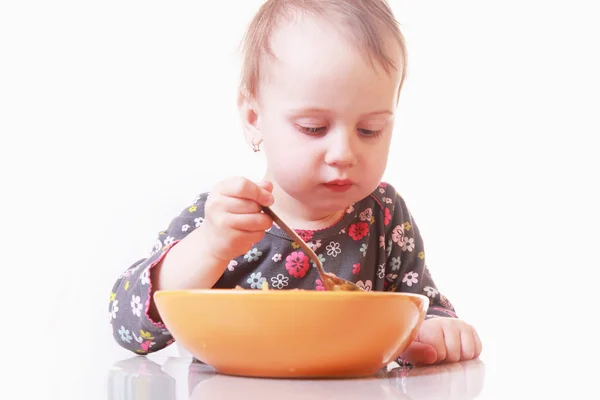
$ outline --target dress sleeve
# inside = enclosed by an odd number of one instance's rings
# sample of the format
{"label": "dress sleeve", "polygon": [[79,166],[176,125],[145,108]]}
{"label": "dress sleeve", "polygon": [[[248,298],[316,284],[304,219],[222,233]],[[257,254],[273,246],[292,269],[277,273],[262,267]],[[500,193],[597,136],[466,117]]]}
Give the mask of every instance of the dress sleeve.
{"label": "dress sleeve", "polygon": [[414,293],[425,295],[429,298],[430,304],[427,313],[426,319],[437,317],[447,317],[458,318],[453,306],[447,298],[442,294],[437,286],[427,265],[423,240],[417,225],[404,200],[392,187],[388,185],[385,198],[384,211],[386,218],[386,253],[387,257],[385,283],[384,287],[389,291],[394,291]]}
{"label": "dress sleeve", "polygon": [[167,230],[159,232],[152,248],[148,256],[137,261],[128,267],[118,278],[114,284],[110,294],[109,309],[109,321],[111,325],[114,339],[120,346],[137,354],[146,354],[160,350],[173,343],[174,339],[161,321],[154,321],[148,314],[152,299],[153,291],[150,270],[164,258],[171,248],[203,223],[204,219],[204,207],[207,194],[202,194],[197,196],[193,203],[171,221]]}

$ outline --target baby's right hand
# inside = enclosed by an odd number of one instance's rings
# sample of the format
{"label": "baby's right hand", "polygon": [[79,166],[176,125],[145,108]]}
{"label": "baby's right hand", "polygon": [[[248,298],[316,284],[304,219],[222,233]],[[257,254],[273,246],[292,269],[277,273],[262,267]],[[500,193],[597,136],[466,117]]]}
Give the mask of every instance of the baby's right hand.
{"label": "baby's right hand", "polygon": [[253,245],[262,239],[267,229],[271,227],[273,220],[266,214],[261,212],[261,206],[269,206],[273,204],[273,198],[272,193],[273,187],[270,182],[262,182],[257,184],[245,178],[235,177],[223,181],[217,184],[210,193],[205,205],[205,216],[201,231],[210,255],[216,259],[227,262],[247,252]]}

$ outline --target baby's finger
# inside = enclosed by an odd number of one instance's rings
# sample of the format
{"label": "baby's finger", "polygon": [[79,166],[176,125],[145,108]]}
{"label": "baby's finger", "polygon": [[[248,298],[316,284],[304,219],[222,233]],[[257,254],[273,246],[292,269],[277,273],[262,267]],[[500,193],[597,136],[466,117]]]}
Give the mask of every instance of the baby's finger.
{"label": "baby's finger", "polygon": [[472,360],[475,356],[475,341],[473,335],[473,329],[467,327],[466,329],[462,329],[460,333],[461,350],[461,354],[460,359],[464,361],[465,360]]}
{"label": "baby's finger", "polygon": [[253,232],[264,231],[268,229],[272,226],[272,219],[267,214],[261,213],[255,213],[251,214],[229,214],[222,220],[223,225],[227,226],[233,229],[245,232]]}
{"label": "baby's finger", "polygon": [[235,197],[224,196],[222,195],[216,195],[219,197],[214,200],[213,210],[217,209],[228,213],[237,214],[246,214],[259,213],[261,209],[260,205],[254,201]]}
{"label": "baby's finger", "polygon": [[456,362],[460,361],[461,353],[461,347],[460,330],[455,327],[447,327],[444,331],[444,339],[446,351],[446,356],[444,359],[445,362]]}
{"label": "baby's finger", "polygon": [[475,351],[474,358],[478,358],[482,351],[482,343],[475,329],[472,330],[472,331],[475,344]]}
{"label": "baby's finger", "polygon": [[403,355],[408,362],[414,366],[432,364],[437,361],[437,354],[434,347],[430,345],[414,341],[407,347]]}
{"label": "baby's finger", "polygon": [[251,200],[265,206],[270,206],[273,202],[273,197],[270,192],[260,187],[255,183],[245,178],[234,178],[221,182],[218,186],[219,192],[225,196],[234,197]]}
{"label": "baby's finger", "polygon": [[272,182],[268,181],[262,181],[256,184],[263,189],[267,190],[268,192],[272,192],[273,190],[273,186]]}

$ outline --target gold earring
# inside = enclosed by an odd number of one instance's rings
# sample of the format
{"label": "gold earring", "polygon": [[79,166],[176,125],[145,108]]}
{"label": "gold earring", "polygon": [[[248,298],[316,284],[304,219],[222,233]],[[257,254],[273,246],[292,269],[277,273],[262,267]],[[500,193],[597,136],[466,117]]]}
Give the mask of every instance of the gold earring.
{"label": "gold earring", "polygon": [[257,143],[255,138],[253,138],[252,141],[252,148],[254,152],[259,152],[260,150],[260,145],[262,141],[259,138]]}

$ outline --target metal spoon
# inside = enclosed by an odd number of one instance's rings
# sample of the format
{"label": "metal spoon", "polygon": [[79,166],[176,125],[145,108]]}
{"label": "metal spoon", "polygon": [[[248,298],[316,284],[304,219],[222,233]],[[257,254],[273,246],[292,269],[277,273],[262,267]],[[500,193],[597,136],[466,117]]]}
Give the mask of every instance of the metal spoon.
{"label": "metal spoon", "polygon": [[307,254],[315,264],[320,275],[326,290],[357,291],[364,290],[352,282],[338,277],[332,273],[325,272],[322,264],[319,258],[316,254],[297,233],[280,219],[271,208],[262,206],[262,210],[273,219],[273,221],[297,243]]}

